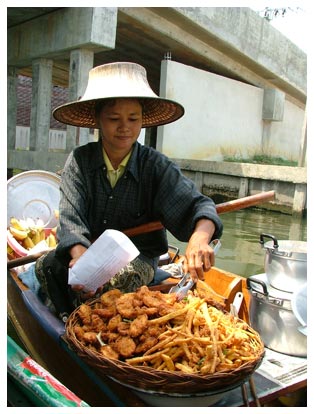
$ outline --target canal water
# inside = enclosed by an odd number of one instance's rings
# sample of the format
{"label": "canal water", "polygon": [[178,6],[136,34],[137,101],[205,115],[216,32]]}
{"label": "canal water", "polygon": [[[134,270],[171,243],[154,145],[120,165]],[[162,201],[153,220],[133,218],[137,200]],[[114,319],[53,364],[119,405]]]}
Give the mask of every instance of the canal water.
{"label": "canal water", "polygon": [[[292,240],[307,241],[307,219],[304,217],[298,217],[276,212],[252,208],[221,214],[220,217],[224,225],[224,231],[221,240],[222,245],[216,257],[215,266],[227,271],[246,277],[259,274],[264,273],[264,265],[265,251],[259,242],[261,233],[270,234],[276,237],[278,241],[283,240]],[[180,253],[184,254],[187,243],[178,242],[170,233],[168,237],[169,244],[180,248]],[[265,242],[272,240],[265,237]]]}

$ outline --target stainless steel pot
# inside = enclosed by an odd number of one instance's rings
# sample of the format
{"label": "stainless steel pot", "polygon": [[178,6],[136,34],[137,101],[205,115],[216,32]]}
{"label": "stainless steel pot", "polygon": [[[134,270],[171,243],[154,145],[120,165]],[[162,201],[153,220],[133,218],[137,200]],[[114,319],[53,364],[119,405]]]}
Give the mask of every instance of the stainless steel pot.
{"label": "stainless steel pot", "polygon": [[[265,271],[271,286],[277,289],[292,293],[307,281],[307,242],[303,241],[283,240],[277,240],[272,234],[260,234],[260,243],[266,251],[264,262]],[[270,238],[271,240],[265,243],[265,238]]]}
{"label": "stainless steel pot", "polygon": [[294,314],[291,305],[292,294],[272,288],[268,282],[266,273],[256,276],[252,276],[247,279],[247,285],[251,296],[249,313],[250,317],[250,324],[260,335],[266,347],[278,352],[299,357],[306,357],[307,353],[307,338],[299,329],[301,325]]}

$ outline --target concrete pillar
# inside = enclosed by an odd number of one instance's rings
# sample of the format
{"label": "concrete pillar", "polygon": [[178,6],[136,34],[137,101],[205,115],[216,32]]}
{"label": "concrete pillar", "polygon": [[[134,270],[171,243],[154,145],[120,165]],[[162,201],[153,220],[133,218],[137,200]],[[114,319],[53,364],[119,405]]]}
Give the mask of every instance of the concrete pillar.
{"label": "concrete pillar", "polygon": [[33,61],[32,64],[32,100],[31,109],[30,132],[30,150],[43,151],[48,151],[49,147],[49,135],[51,111],[51,100],[52,78],[52,74],[53,60],[41,58]]}
{"label": "concrete pillar", "polygon": [[238,198],[242,198],[247,196],[248,194],[248,190],[249,180],[246,178],[241,178],[240,181],[239,191],[238,194]]}
{"label": "concrete pillar", "polygon": [[307,142],[307,112],[305,111],[304,121],[303,124],[301,137],[300,144],[300,149],[298,161],[298,166],[301,167],[305,167],[306,165]]}
{"label": "concrete pillar", "polygon": [[271,121],[265,120],[263,120],[262,140],[262,151],[263,155],[270,155],[269,152],[270,145],[271,131]]}
{"label": "concrete pillar", "polygon": [[300,214],[296,215],[296,213],[293,218],[294,219],[290,221],[289,234],[288,239],[291,240],[303,240],[304,235],[302,230],[303,228],[302,224],[303,216]]}
{"label": "concrete pillar", "polygon": [[[93,68],[94,53],[90,50],[84,49],[71,50],[70,58],[69,77],[69,102],[74,101],[83,96],[87,85],[89,70]],[[79,128],[71,126],[67,126],[67,135],[66,150],[69,152],[75,147],[89,142],[89,128]]]}
{"label": "concrete pillar", "polygon": [[306,202],[306,198],[307,188],[306,184],[296,184],[295,186],[295,190],[294,195],[292,213],[297,215],[303,212],[305,208]]}
{"label": "concrete pillar", "polygon": [[15,150],[16,132],[17,110],[17,71],[16,67],[12,66],[8,66],[7,91],[7,150]]}
{"label": "concrete pillar", "polygon": [[199,171],[196,171],[193,180],[198,190],[198,191],[202,192],[203,184],[203,173]]}

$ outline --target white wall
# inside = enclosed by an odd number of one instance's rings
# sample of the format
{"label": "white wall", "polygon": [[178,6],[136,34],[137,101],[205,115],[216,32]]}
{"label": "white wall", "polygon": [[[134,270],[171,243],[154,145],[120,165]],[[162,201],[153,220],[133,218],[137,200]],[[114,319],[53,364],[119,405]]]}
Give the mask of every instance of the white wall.
{"label": "white wall", "polygon": [[141,131],[137,141],[143,145],[145,144],[145,137],[146,129],[141,129]]}
{"label": "white wall", "polygon": [[[66,131],[50,129],[49,132],[49,149],[58,150],[66,150]],[[20,126],[16,126],[16,134],[15,149],[25,150],[29,150],[30,134],[30,127]],[[90,134],[89,138],[92,142],[94,139],[94,135]]]}
{"label": "white wall", "polygon": [[300,148],[300,143],[305,111],[287,100],[285,102],[284,114],[282,122],[272,122],[271,127],[271,138],[269,144],[269,152],[275,156],[280,156],[287,159],[296,160],[298,159]]}
{"label": "white wall", "polygon": [[[262,140],[264,124],[262,114],[264,90],[260,88],[169,60],[163,60],[161,67],[160,95],[179,102],[185,107],[185,114],[183,118],[171,124],[158,128],[157,141],[157,149],[172,158],[192,159],[220,161],[227,157],[244,158],[250,158],[256,154],[260,155],[262,151]],[[303,122],[304,111],[292,104],[286,101],[284,111],[284,120],[280,122],[271,122],[269,142],[271,142],[273,156],[280,156],[290,159],[298,160],[301,133]]]}

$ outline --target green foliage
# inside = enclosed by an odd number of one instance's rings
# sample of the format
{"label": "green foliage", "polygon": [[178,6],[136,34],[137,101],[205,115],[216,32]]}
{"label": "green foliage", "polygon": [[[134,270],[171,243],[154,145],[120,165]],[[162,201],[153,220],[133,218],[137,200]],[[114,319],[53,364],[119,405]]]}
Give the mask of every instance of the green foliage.
{"label": "green foliage", "polygon": [[224,161],[231,162],[248,163],[259,164],[274,165],[291,166],[297,166],[297,162],[295,161],[284,159],[280,157],[272,157],[265,155],[255,155],[251,158],[244,158],[226,157],[225,156]]}

